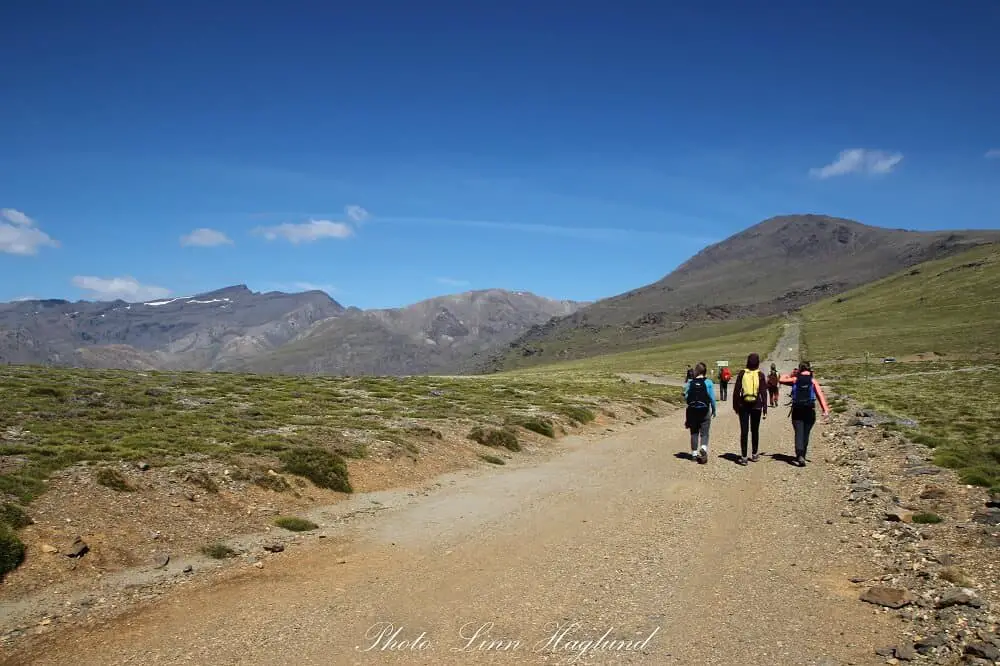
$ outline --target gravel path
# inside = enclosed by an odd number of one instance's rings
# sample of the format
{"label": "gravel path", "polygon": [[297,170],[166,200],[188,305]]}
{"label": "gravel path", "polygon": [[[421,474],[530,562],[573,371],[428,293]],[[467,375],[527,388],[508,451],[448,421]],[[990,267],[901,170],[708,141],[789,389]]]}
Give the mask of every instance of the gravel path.
{"label": "gravel path", "polygon": [[[676,455],[690,449],[679,412],[592,443],[570,437],[568,451],[541,464],[467,476],[401,509],[385,512],[358,526],[350,547],[317,540],[315,546],[268,560],[266,567],[204,589],[178,592],[159,604],[93,629],[70,631],[34,647],[32,658],[7,663],[64,664],[457,664],[480,663],[807,664],[885,663],[871,649],[893,639],[892,619],[859,602],[849,579],[870,567],[827,519],[839,516],[838,491],[830,475],[822,425],[817,425],[810,466],[800,470],[771,455],[792,453],[791,425],[780,408],[762,425],[762,461],[744,468],[719,455],[738,451],[738,426],[729,403],[722,403],[713,428],[711,461],[705,466]],[[373,649],[372,626],[391,622],[398,641],[416,641],[413,649]],[[792,326],[773,357],[786,370],[795,353],[797,330]],[[584,651],[581,641],[602,640],[634,642],[635,651],[607,642]]]}

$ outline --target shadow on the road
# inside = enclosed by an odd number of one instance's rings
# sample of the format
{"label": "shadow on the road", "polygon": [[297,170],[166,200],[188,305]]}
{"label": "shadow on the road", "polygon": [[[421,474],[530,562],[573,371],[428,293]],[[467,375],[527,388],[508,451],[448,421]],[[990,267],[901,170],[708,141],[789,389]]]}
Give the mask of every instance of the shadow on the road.
{"label": "shadow on the road", "polygon": [[784,462],[790,465],[796,466],[796,460],[795,456],[779,453],[771,454],[772,459],[780,462]]}
{"label": "shadow on the road", "polygon": [[674,458],[685,460],[693,460],[694,456],[690,452],[682,451],[683,452],[678,452],[674,454]]}
{"label": "shadow on the road", "polygon": [[738,464],[740,459],[740,455],[732,452],[728,452],[719,455],[718,457],[734,463]]}

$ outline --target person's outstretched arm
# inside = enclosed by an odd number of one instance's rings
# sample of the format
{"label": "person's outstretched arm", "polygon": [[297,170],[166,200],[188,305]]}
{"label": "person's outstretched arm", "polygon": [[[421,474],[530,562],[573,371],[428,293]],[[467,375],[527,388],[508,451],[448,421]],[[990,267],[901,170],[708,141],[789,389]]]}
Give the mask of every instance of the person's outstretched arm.
{"label": "person's outstretched arm", "polygon": [[794,385],[795,381],[795,377],[788,373],[779,375],[779,384],[786,385]]}
{"label": "person's outstretched arm", "polygon": [[819,383],[813,375],[813,384],[815,388],[817,397],[821,406],[824,416],[829,416],[829,408],[825,396]]}
{"label": "person's outstretched arm", "polygon": [[690,380],[686,380],[683,386],[683,396],[686,400],[688,396],[688,393],[690,384]]}

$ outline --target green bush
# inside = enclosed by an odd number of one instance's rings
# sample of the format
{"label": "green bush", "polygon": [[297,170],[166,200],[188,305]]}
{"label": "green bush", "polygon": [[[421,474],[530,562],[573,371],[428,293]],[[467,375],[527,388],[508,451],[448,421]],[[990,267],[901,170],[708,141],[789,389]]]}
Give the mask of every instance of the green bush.
{"label": "green bush", "polygon": [[286,472],[307,478],[319,487],[347,493],[353,492],[348,476],[348,472],[345,460],[339,455],[324,449],[316,448],[295,448],[282,453],[280,458]]}
{"label": "green bush", "polygon": [[559,411],[576,423],[585,424],[589,423],[595,420],[596,416],[591,410],[581,406],[563,406]]}
{"label": "green bush", "polygon": [[6,574],[18,568],[24,560],[25,554],[25,547],[23,543],[14,532],[12,528],[5,524],[0,524],[0,580],[3,580]]}
{"label": "green bush", "polygon": [[316,523],[299,517],[279,517],[274,520],[274,525],[290,531],[298,532],[314,530],[319,526]]}
{"label": "green bush", "polygon": [[215,559],[222,559],[234,557],[236,556],[236,552],[230,547],[221,543],[214,543],[202,547],[200,552],[209,557]]}
{"label": "green bush", "polygon": [[120,471],[114,468],[108,467],[102,467],[96,474],[95,480],[98,484],[120,492],[127,492],[135,490]]}
{"label": "green bush", "polygon": [[944,520],[942,517],[934,513],[928,512],[921,512],[913,515],[912,519],[914,523],[923,524],[935,524],[940,523]]}
{"label": "green bush", "polygon": [[509,429],[485,428],[476,426],[469,434],[468,438],[481,444],[492,447],[501,447],[513,451],[520,451],[521,447],[518,441],[516,433]]}
{"label": "green bush", "polygon": [[526,429],[550,438],[555,438],[555,433],[554,426],[551,420],[543,417],[531,417],[522,423],[522,426]]}
{"label": "green bush", "polygon": [[22,507],[12,503],[7,502],[0,505],[0,524],[5,524],[14,529],[18,529],[33,524],[33,521]]}
{"label": "green bush", "polygon": [[194,471],[189,473],[188,473],[185,480],[190,483],[201,488],[207,492],[213,494],[218,493],[219,489],[218,485],[206,471]]}
{"label": "green bush", "polygon": [[276,492],[284,492],[290,490],[291,486],[285,478],[279,475],[273,474],[259,474],[253,478],[253,483],[259,487]]}

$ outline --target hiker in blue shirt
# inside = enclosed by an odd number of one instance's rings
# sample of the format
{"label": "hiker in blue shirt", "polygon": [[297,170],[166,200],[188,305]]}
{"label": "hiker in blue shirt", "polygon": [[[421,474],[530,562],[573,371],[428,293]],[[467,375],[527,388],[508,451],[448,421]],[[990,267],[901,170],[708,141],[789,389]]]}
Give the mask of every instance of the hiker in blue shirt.
{"label": "hiker in blue shirt", "polygon": [[716,405],[714,385],[711,379],[707,379],[707,366],[703,363],[699,363],[695,366],[693,378],[685,382],[683,390],[684,396],[687,403],[685,427],[691,431],[691,458],[702,464],[707,464],[710,427],[712,418],[716,417]]}

